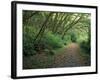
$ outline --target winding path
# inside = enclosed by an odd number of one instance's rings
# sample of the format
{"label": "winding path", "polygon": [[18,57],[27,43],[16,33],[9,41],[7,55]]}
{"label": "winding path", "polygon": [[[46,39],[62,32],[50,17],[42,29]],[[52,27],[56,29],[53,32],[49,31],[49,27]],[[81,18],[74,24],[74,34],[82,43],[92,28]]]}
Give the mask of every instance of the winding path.
{"label": "winding path", "polygon": [[[90,60],[84,56],[81,55],[80,46],[76,43],[72,43],[70,44],[61,52],[59,53],[61,54],[55,55],[55,60],[54,58],[55,63],[54,64],[55,67],[59,66],[60,67],[75,67],[79,66],[77,67],[82,66],[89,66],[90,64],[89,60],[90,62]],[[87,61],[87,59],[88,59],[88,60]]]}
{"label": "winding path", "polygon": [[49,55],[48,57],[46,54],[38,54],[28,57],[24,57],[23,60],[24,58],[23,62],[23,66],[24,64],[23,68],[26,69],[42,68],[50,68],[65,67],[73,67],[86,66],[90,66],[90,57],[85,54],[81,51],[80,46],[76,43],[72,43],[70,44],[66,47],[63,48],[54,55],[52,56]]}

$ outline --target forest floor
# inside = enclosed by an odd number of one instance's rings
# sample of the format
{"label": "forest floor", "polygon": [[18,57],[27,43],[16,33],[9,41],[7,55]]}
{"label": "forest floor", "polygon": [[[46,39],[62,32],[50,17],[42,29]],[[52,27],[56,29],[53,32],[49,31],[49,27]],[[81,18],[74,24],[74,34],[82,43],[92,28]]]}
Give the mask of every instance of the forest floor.
{"label": "forest floor", "polygon": [[90,62],[91,64],[90,60],[90,56],[85,53],[82,52],[80,46],[76,43],[72,43],[68,45],[58,51],[56,51],[58,52],[54,54],[56,55],[53,55],[49,56],[51,55],[42,54],[38,54],[34,56],[27,57],[23,57],[23,68],[26,69],[42,68],[49,68],[64,67],[75,67],[86,66],[90,66]]}
{"label": "forest floor", "polygon": [[59,52],[61,53],[55,56],[55,62],[54,66],[57,67],[57,66],[62,67],[75,67],[79,66],[77,67],[82,66],[89,66],[90,64],[90,57],[85,54],[83,56],[80,48],[80,46],[76,43],[72,43],[70,44],[66,47],[65,47],[63,51]]}

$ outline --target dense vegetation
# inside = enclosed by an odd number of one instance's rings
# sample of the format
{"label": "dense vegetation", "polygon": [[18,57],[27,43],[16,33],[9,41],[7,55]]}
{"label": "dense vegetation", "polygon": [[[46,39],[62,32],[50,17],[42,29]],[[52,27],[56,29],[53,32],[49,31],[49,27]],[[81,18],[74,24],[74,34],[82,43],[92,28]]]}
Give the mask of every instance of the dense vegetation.
{"label": "dense vegetation", "polygon": [[73,43],[77,43],[81,45],[80,46],[83,52],[87,53],[89,56],[90,52],[90,36],[91,38],[90,31],[90,19],[91,15],[88,13],[81,13],[63,12],[56,12],[34,11],[29,11],[23,10],[23,55],[27,57],[29,56],[33,56],[37,54],[45,54],[53,56],[54,55],[58,53],[56,53],[59,49],[63,48],[69,44],[73,42]]}

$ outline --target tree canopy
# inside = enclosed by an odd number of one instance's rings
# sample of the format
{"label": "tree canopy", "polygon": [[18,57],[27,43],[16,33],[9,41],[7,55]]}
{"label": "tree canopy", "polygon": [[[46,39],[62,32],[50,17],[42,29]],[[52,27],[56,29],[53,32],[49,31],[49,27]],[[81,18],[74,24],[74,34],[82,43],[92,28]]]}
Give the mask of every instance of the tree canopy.
{"label": "tree canopy", "polygon": [[[90,20],[91,14],[87,13],[81,13],[65,12],[55,12],[39,11],[35,11],[23,10],[23,32],[24,42],[25,54],[27,51],[25,50],[30,49],[31,52],[31,48],[35,48],[35,46],[37,46],[41,47],[45,46],[49,48],[53,48],[55,46],[59,45],[59,47],[63,47],[61,46],[66,45],[71,42],[77,42],[82,44],[85,43],[88,45],[90,45],[90,25],[91,27],[90,22]],[[26,47],[28,46],[27,45],[31,47],[27,48]]]}

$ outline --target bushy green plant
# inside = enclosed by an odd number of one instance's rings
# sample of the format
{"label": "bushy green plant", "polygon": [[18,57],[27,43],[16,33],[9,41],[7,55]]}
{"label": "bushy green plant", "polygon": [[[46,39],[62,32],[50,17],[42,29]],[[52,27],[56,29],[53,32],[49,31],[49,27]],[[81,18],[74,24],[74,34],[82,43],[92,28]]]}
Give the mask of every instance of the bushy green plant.
{"label": "bushy green plant", "polygon": [[23,54],[26,56],[32,55],[36,54],[36,52],[33,45],[34,36],[33,32],[34,33],[31,29],[32,28],[26,27],[28,28],[24,28],[23,31]]}
{"label": "bushy green plant", "polygon": [[76,34],[75,33],[71,33],[71,40],[72,42],[76,42],[77,38],[76,39]]}
{"label": "bushy green plant", "polygon": [[55,51],[53,50],[45,49],[44,52],[49,55],[54,55],[55,53]]}
{"label": "bushy green plant", "polygon": [[86,41],[84,41],[80,43],[81,48],[88,54],[90,54],[90,48],[91,50],[90,46],[90,42]]}
{"label": "bushy green plant", "polygon": [[47,44],[47,45],[52,47],[53,49],[62,47],[63,45],[62,39],[57,35],[55,35],[50,32],[48,32],[45,36],[45,44]]}
{"label": "bushy green plant", "polygon": [[63,40],[63,44],[66,45],[70,43],[71,43],[71,36],[70,35],[66,35]]}

